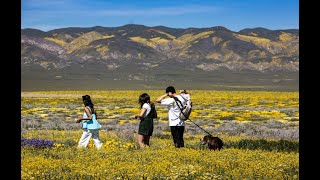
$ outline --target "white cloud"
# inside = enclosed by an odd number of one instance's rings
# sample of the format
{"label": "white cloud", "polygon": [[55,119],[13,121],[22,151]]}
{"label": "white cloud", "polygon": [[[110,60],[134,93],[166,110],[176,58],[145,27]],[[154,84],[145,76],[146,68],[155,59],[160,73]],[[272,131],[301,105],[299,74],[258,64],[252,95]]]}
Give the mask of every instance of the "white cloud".
{"label": "white cloud", "polygon": [[183,7],[170,7],[156,8],[134,9],[117,9],[115,10],[111,9],[101,10],[92,10],[88,9],[84,10],[83,9],[79,10],[58,9],[52,10],[40,10],[34,9],[22,10],[22,16],[33,16],[40,17],[44,16],[47,17],[51,17],[67,15],[75,15],[84,16],[82,15],[91,16],[150,16],[154,15],[159,16],[163,16],[178,15],[195,13],[216,12],[220,10],[220,8],[209,6],[185,6]]}
{"label": "white cloud", "polygon": [[43,24],[41,25],[25,26],[21,26],[22,29],[29,28],[38,29],[43,31],[47,31],[55,29],[65,28],[70,27],[83,27],[83,25],[79,25],[69,26],[71,25],[66,26],[60,25],[62,26],[56,25],[51,25]]}
{"label": "white cloud", "polygon": [[101,10],[94,13],[94,14],[99,15],[118,16],[147,16],[158,15],[156,16],[163,15],[178,15],[194,13],[214,12],[215,12],[220,9],[216,8],[218,7],[202,6],[187,6],[183,7],[166,7],[160,8],[140,9],[128,9],[108,10]]}

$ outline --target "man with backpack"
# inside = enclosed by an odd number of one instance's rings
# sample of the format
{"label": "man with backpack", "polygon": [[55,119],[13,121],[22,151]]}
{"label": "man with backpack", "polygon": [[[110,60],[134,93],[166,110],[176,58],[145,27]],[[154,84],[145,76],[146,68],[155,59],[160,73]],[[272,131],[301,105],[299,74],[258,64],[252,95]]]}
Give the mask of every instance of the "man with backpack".
{"label": "man with backpack", "polygon": [[185,122],[183,121],[187,120],[190,114],[191,110],[190,103],[186,103],[191,100],[189,98],[189,100],[184,97],[181,95],[177,95],[174,86],[170,86],[166,88],[166,94],[162,95],[155,101],[162,104],[163,105],[167,105],[168,111],[168,116],[169,124],[174,143],[175,147],[177,148],[184,147],[183,132],[184,134],[185,126]]}

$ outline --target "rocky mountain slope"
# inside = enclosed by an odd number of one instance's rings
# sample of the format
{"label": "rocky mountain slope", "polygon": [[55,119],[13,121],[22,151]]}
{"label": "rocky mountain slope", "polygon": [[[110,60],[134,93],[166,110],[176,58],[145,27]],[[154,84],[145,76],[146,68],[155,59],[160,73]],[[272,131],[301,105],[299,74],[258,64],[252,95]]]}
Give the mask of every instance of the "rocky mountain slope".
{"label": "rocky mountain slope", "polygon": [[170,74],[175,77],[187,75],[202,76],[206,74],[222,72],[285,73],[299,73],[299,30],[295,29],[279,30],[270,30],[263,28],[244,29],[238,32],[219,26],[208,28],[188,28],[184,29],[161,26],[149,27],[141,25],[130,24],[118,27],[102,27],[98,26],[89,28],[67,28],[57,29],[46,32],[35,29],[21,29],[21,63],[23,79],[32,79],[47,77],[53,79],[57,76],[68,79],[76,78],[78,74],[85,74],[88,78],[100,79],[106,77],[113,79],[140,80],[158,80],[170,78]]}

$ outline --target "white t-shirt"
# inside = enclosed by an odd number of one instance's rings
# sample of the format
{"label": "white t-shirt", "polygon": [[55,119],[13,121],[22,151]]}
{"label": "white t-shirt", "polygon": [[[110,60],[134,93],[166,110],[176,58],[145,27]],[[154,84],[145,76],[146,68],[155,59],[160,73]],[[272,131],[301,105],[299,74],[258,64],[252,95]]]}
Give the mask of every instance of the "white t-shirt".
{"label": "white t-shirt", "polygon": [[[185,125],[184,121],[179,118],[179,113],[180,115],[181,111],[173,98],[165,98],[167,99],[163,99],[161,102],[162,105],[167,105],[168,111],[169,126],[183,126]],[[183,105],[185,102],[185,100],[179,95],[175,96],[180,100]]]}
{"label": "white t-shirt", "polygon": [[144,116],[145,117],[149,114],[151,110],[151,107],[148,103],[144,103],[142,107],[142,108],[146,109],[146,113],[145,111]]}

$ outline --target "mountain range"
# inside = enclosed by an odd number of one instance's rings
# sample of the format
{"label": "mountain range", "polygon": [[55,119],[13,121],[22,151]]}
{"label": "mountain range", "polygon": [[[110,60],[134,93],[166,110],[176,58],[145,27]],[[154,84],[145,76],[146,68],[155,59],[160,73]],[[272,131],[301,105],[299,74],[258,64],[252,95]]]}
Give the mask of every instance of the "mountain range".
{"label": "mountain range", "polygon": [[[56,29],[45,32],[40,30],[27,28],[21,30],[21,63],[22,81],[28,82],[30,87],[33,82],[66,81],[97,80],[151,82],[171,81],[196,82],[206,82],[217,83],[217,76],[221,76],[219,82],[233,82],[237,84],[239,75],[247,78],[251,82],[259,83],[259,77],[271,83],[283,83],[286,79],[296,85],[298,81],[299,65],[299,29],[271,30],[264,28],[248,28],[235,32],[221,26],[206,28],[173,28],[162,26],[147,27],[143,25],[129,24],[118,27],[104,27],[98,26],[87,28],[80,28],[76,27]],[[240,81],[246,82],[243,77]],[[24,88],[28,85],[22,83]]]}

